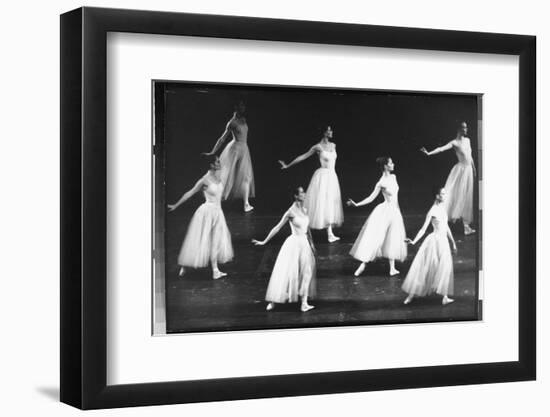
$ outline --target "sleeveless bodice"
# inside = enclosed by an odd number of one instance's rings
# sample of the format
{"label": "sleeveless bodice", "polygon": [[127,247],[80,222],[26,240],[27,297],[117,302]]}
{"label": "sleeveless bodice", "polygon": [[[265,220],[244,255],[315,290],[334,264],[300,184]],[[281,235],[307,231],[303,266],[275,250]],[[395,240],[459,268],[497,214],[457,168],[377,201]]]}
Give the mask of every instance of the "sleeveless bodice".
{"label": "sleeveless bodice", "polygon": [[465,164],[469,164],[472,162],[471,149],[471,145],[469,140],[462,139],[461,141],[457,140],[453,146],[459,163]]}
{"label": "sleeveless bodice", "polygon": [[319,157],[321,168],[335,169],[335,164],[337,156],[336,152],[335,150],[327,151],[322,149],[319,153]]}
{"label": "sleeveless bodice", "polygon": [[395,175],[391,175],[390,177],[386,178],[382,178],[379,183],[382,188],[382,192],[384,199],[386,203],[397,203],[398,197],[399,186],[396,179]]}
{"label": "sleeveless bodice", "polygon": [[239,121],[235,120],[232,123],[232,127],[233,139],[238,143],[247,143],[248,127],[246,121],[242,122],[237,122]]}
{"label": "sleeveless bodice", "polygon": [[434,205],[431,209],[431,222],[433,229],[434,233],[442,234],[446,234],[447,230],[448,215],[442,204],[437,204],[439,205]]}
{"label": "sleeveless bodice", "polygon": [[223,189],[223,182],[217,182],[207,176],[205,180],[206,185],[203,188],[203,194],[206,202],[209,203],[221,205],[221,200]]}
{"label": "sleeveless bodice", "polygon": [[309,224],[309,219],[308,215],[301,210],[295,207],[293,207],[289,210],[292,216],[289,222],[291,229],[292,235],[299,236],[303,236],[307,235],[308,228]]}

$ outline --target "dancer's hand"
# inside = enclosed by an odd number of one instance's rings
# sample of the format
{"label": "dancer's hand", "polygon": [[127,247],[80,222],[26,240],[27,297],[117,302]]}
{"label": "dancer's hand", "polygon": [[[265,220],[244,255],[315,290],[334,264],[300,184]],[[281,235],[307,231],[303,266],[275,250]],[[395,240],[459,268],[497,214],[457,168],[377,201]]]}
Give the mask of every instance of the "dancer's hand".
{"label": "dancer's hand", "polygon": [[168,207],[168,211],[170,212],[174,211],[177,207],[177,205],[173,204],[168,204],[167,207]]}
{"label": "dancer's hand", "polygon": [[353,199],[348,199],[346,203],[347,206],[352,206],[357,207],[357,203],[352,200]]}
{"label": "dancer's hand", "polygon": [[457,248],[456,244],[453,244],[452,250],[455,255],[457,252]]}
{"label": "dancer's hand", "polygon": [[284,170],[288,168],[288,166],[284,161],[280,160],[278,160],[278,162],[281,166],[281,169]]}
{"label": "dancer's hand", "polygon": [[204,152],[200,154],[204,156],[209,156],[214,155],[214,152]]}
{"label": "dancer's hand", "polygon": [[412,241],[410,238],[406,238],[405,241],[405,243],[412,245],[414,245],[413,239]]}
{"label": "dancer's hand", "polygon": [[264,241],[259,241],[255,239],[252,239],[252,243],[257,246],[261,246],[265,245],[266,242]]}
{"label": "dancer's hand", "polygon": [[425,147],[421,147],[423,148],[420,148],[420,151],[425,154],[428,155],[429,155],[429,153]]}

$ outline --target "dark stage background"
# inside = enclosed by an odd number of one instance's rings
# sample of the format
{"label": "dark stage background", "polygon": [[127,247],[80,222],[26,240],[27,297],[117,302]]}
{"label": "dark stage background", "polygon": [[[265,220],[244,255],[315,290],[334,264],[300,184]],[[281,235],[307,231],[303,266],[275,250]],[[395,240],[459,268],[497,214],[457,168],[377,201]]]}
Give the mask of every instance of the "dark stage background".
{"label": "dark stage background", "polygon": [[[256,183],[256,198],[253,203],[258,210],[284,210],[292,200],[292,188],[300,184],[306,189],[313,172],[320,165],[316,156],[285,171],[281,171],[276,160],[281,159],[287,163],[319,141],[325,127],[330,124],[334,131],[333,141],[337,144],[338,159],[336,167],[344,200],[350,196],[357,200],[369,194],[381,174],[375,161],[378,156],[390,155],[396,166],[395,170],[400,186],[400,204],[403,211],[428,209],[432,202],[431,190],[434,185],[443,185],[450,170],[457,161],[453,151],[426,158],[419,150],[424,145],[428,150],[446,143],[454,137],[457,125],[461,120],[468,123],[474,158],[477,168],[477,95],[391,93],[367,91],[324,90],[236,86],[201,86],[170,83],[165,85],[165,119],[166,197],[169,202],[174,201],[206,172],[208,165],[200,153],[210,151],[231,117],[234,104],[241,99],[247,104],[248,142],[252,158]],[[200,198],[186,206],[202,203]]]}
{"label": "dark stage background", "polygon": [[[478,95],[438,94],[357,90],[312,89],[235,85],[214,85],[155,82],[157,157],[156,181],[159,191],[156,196],[157,208],[164,217],[168,328],[170,325],[170,282],[177,279],[177,254],[192,214],[204,200],[200,192],[173,213],[165,213],[166,203],[173,203],[207,171],[208,165],[201,153],[210,151],[232,115],[234,104],[240,100],[246,102],[246,117],[249,128],[248,142],[255,174],[256,196],[251,202],[255,209],[252,213],[242,214],[242,200],[228,201],[223,206],[232,233],[234,246],[250,249],[250,238],[262,239],[292,202],[292,192],[299,184],[306,189],[313,172],[320,166],[317,155],[283,172],[276,160],[281,159],[288,163],[319,141],[327,125],[332,126],[338,154],[336,168],[344,201],[349,197],[357,201],[369,195],[381,175],[375,160],[379,156],[391,156],[395,164],[395,172],[400,186],[399,199],[408,234],[412,239],[433,201],[431,191],[434,186],[443,185],[456,160],[453,150],[429,158],[418,150],[423,146],[430,150],[454,138],[458,122],[467,121],[474,159],[479,175],[478,146]],[[360,208],[344,208],[346,218],[360,217],[356,222],[345,221],[344,228],[334,230],[347,245],[353,242],[363,222],[374,207],[383,200],[381,195],[372,205]],[[278,249],[289,232],[284,228],[270,244]],[[324,241],[325,232],[315,232],[314,239]],[[254,218],[272,218],[268,221],[255,222]]]}

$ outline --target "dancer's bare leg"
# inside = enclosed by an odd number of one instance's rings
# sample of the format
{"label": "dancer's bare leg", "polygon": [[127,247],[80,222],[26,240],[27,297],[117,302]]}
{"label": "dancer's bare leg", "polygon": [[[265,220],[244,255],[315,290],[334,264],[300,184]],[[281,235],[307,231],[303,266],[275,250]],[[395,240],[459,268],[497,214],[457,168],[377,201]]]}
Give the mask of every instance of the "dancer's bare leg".
{"label": "dancer's bare leg", "polygon": [[184,276],[185,272],[185,268],[182,266],[181,266],[179,271],[178,274],[180,277]]}
{"label": "dancer's bare leg", "polygon": [[250,183],[249,180],[243,183],[243,195],[244,211],[247,212],[251,211],[255,208],[249,203]]}
{"label": "dancer's bare leg", "polygon": [[330,224],[327,228],[327,235],[329,243],[331,243],[340,240],[340,237],[335,236],[331,225]]}
{"label": "dancer's bare leg", "polygon": [[227,275],[227,273],[225,273],[219,270],[217,261],[214,257],[212,258],[211,259],[211,263],[213,274],[213,279],[218,279]]}
{"label": "dancer's bare leg", "polygon": [[392,276],[396,275],[400,273],[395,267],[395,260],[393,259],[389,259],[390,272],[389,272],[391,277]]}
{"label": "dancer's bare leg", "polygon": [[465,235],[469,235],[474,233],[477,231],[473,229],[472,229],[468,223],[464,220],[463,219],[464,233]]}
{"label": "dancer's bare leg", "polygon": [[301,310],[302,312],[306,312],[314,308],[315,307],[309,304],[308,304],[307,300],[308,296],[304,296],[302,297]]}
{"label": "dancer's bare leg", "polygon": [[358,276],[364,271],[366,263],[364,262],[362,262],[357,269],[354,274],[356,276]]}

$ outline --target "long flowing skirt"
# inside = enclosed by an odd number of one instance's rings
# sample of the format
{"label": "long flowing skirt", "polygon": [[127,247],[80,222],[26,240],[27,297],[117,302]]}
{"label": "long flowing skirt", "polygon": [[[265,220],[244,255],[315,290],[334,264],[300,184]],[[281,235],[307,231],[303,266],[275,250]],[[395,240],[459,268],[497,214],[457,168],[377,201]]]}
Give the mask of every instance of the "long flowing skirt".
{"label": "long flowing skirt", "polygon": [[468,223],[473,222],[473,206],[474,180],[473,163],[462,163],[458,162],[452,169],[447,179],[445,186],[447,193],[446,204],[447,212],[449,219],[454,220],[461,218]]}
{"label": "long flowing skirt", "polygon": [[450,247],[445,233],[432,233],[425,238],[421,245],[412,263],[402,287],[403,290],[409,294],[420,296],[424,296],[435,292],[441,295],[452,295],[454,288],[454,281],[453,262]]}
{"label": "long flowing skirt", "polygon": [[362,228],[350,252],[352,256],[362,262],[369,262],[379,257],[403,261],[407,255],[407,247],[405,242],[406,234],[403,219],[398,205],[394,203],[383,202],[375,207]]}
{"label": "long flowing skirt", "polygon": [[204,267],[209,264],[211,259],[215,259],[220,263],[228,262],[232,259],[234,254],[230,235],[221,206],[217,204],[205,202],[195,211],[190,223],[178,257],[178,264],[182,266],[186,266],[195,268]]}
{"label": "long flowing skirt", "polygon": [[302,296],[315,297],[316,293],[316,284],[315,257],[306,235],[290,235],[283,244],[276,259],[266,293],[266,301],[271,302],[283,303],[288,302],[296,302]]}
{"label": "long flowing skirt", "polygon": [[242,198],[245,194],[246,187],[248,187],[249,197],[254,197],[255,193],[255,189],[253,169],[249,149],[246,142],[232,140],[225,148],[220,157],[221,169],[221,177],[224,184],[223,199],[234,198]]}
{"label": "long flowing skirt", "polygon": [[306,194],[306,199],[304,204],[307,210],[310,221],[310,228],[315,229],[323,229],[329,226],[338,226],[342,224],[344,220],[343,208],[342,204],[340,187],[337,175],[334,169],[326,168],[319,168],[314,173],[308,187]]}

